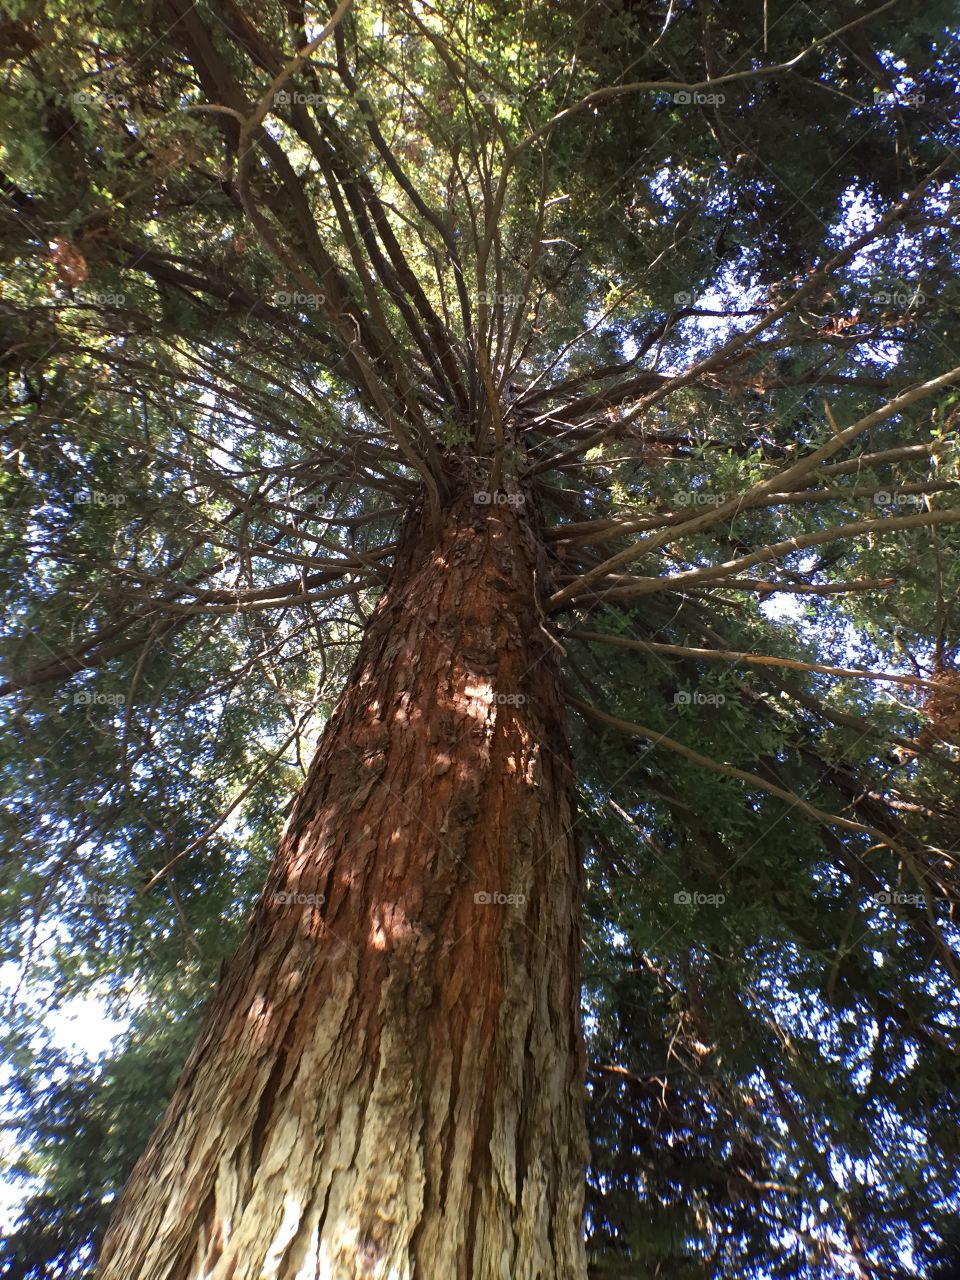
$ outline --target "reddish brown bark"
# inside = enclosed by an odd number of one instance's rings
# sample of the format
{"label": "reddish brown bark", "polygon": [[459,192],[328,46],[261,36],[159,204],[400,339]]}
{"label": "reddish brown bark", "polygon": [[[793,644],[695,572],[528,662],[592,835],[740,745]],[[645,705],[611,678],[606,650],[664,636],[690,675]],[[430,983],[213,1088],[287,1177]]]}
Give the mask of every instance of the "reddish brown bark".
{"label": "reddish brown bark", "polygon": [[578,867],[573,834],[573,791],[554,643],[543,628],[538,598],[546,584],[529,506],[479,506],[466,494],[445,511],[436,530],[419,514],[405,528],[391,582],[368,626],[356,667],[320,744],[246,937],[221,984],[161,1125],[132,1176],[104,1245],[100,1275],[107,1280],[579,1280],[585,1276],[581,1210],[586,1151],[578,1006]]}

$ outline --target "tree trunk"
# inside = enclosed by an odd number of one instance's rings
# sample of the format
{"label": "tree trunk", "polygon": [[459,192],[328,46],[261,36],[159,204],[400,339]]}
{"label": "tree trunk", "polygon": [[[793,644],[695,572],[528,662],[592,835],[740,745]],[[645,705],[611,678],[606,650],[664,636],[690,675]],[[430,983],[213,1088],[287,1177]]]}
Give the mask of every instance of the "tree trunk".
{"label": "tree trunk", "polygon": [[573,831],[574,799],[555,644],[543,628],[538,598],[546,584],[533,504],[519,495],[483,506],[466,493],[445,509],[437,529],[419,512],[407,519],[389,586],[368,625],[358,661],[321,741],[245,939],[222,981],[163,1120],[131,1177],[104,1244],[99,1275],[110,1280],[584,1280],[582,1201],[586,1154],[582,1047],[579,1026],[579,868]]}

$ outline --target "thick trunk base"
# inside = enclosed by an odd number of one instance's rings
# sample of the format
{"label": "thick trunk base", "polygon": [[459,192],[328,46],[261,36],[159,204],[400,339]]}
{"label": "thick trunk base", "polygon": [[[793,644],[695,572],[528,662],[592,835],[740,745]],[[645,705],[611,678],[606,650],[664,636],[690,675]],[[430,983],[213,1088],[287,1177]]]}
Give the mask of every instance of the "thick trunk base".
{"label": "thick trunk base", "polygon": [[370,622],[358,662],[320,744],[244,942],[222,981],[166,1114],[124,1193],[102,1253],[101,1280],[580,1280],[586,1275],[581,1216],[586,1149],[579,1017],[578,865],[573,834],[573,792],[554,644],[540,625],[538,543],[523,505],[477,506],[467,494],[447,511],[437,531],[418,515],[406,527],[391,583]]}

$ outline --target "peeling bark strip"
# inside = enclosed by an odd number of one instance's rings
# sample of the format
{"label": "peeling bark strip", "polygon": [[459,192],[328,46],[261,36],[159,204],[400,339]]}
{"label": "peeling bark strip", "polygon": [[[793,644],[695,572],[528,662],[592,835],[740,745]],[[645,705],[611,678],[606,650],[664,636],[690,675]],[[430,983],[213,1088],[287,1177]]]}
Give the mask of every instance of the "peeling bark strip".
{"label": "peeling bark strip", "polygon": [[539,545],[526,507],[475,505],[466,494],[445,511],[436,533],[419,514],[405,526],[391,583],[371,618],[355,668],[317,751],[244,942],[221,983],[161,1125],[131,1177],[104,1245],[99,1277],[105,1280],[581,1280],[586,1276],[581,1217],[586,1148],[578,1003],[578,865],[572,832],[573,790],[554,647],[542,628],[536,588]]}

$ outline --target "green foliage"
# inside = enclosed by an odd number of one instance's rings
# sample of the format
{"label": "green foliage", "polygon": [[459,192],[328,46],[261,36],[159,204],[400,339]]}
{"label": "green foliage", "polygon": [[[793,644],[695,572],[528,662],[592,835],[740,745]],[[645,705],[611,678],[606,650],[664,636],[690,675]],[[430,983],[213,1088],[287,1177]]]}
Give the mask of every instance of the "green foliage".
{"label": "green foliage", "polygon": [[[12,987],[4,1018],[11,1177],[27,1188],[23,1218],[0,1247],[0,1274],[16,1280],[87,1276],[112,1200],[149,1135],[264,876],[285,815],[380,591],[403,515],[484,472],[533,476],[555,591],[571,593],[552,614],[567,654],[586,874],[584,980],[592,1143],[586,1235],[595,1275],[806,1279],[932,1276],[957,1211],[958,739],[949,702],[905,678],[949,680],[958,650],[957,392],[945,385],[850,439],[814,473],[757,502],[757,491],[898,394],[957,365],[956,14],[944,3],[817,7],[682,3],[357,5],[326,44],[290,70],[327,15],[297,6],[201,0],[182,21],[166,3],[8,2],[3,20],[0,180],[2,443],[0,548],[7,736],[0,749],[6,855],[0,865],[0,958]],[[48,1029],[68,1001],[92,993],[129,1028],[96,1064],[64,1054]],[[895,674],[901,683],[808,670],[811,664]],[[524,444],[504,459],[498,417]]]}

